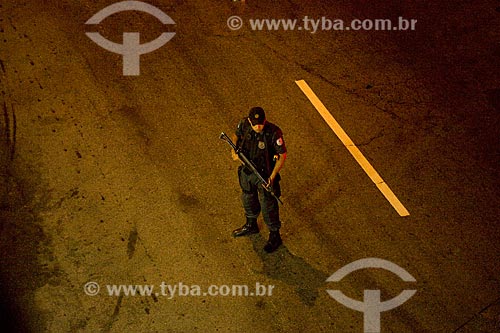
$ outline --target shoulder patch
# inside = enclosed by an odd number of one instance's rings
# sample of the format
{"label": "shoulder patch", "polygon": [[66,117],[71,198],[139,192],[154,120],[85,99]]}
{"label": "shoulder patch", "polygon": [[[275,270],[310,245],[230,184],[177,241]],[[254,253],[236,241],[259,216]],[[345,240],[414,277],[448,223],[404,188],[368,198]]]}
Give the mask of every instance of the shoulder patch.
{"label": "shoulder patch", "polygon": [[281,136],[276,142],[276,143],[278,146],[282,146],[283,144],[283,140]]}

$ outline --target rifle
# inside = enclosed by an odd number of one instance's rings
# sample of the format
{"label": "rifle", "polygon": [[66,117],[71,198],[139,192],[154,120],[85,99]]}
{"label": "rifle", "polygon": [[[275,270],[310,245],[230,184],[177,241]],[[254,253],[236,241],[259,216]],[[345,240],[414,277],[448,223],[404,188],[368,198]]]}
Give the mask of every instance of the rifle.
{"label": "rifle", "polygon": [[277,201],[283,205],[283,203],[275,194],[272,188],[262,176],[259,172],[256,167],[245,155],[232,141],[223,131],[219,138],[223,140],[229,144],[234,150],[242,162],[247,167],[255,174],[262,184],[263,188],[273,196]]}

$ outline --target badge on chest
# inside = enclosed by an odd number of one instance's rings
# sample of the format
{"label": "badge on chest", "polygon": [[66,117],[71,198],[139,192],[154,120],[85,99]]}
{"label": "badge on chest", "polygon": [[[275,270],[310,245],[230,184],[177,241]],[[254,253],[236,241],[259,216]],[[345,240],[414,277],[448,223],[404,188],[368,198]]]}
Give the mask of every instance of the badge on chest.
{"label": "badge on chest", "polygon": [[263,141],[259,141],[258,144],[258,148],[261,149],[265,149],[265,142]]}

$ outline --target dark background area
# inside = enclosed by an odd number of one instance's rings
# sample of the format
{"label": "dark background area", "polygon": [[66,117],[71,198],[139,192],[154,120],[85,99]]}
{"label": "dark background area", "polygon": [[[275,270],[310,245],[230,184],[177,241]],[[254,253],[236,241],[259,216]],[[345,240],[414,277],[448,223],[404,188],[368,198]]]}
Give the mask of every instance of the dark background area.
{"label": "dark background area", "polygon": [[[7,1],[0,4],[1,176],[0,189],[1,317],[5,331],[20,332],[250,332],[362,332],[362,314],[341,306],[328,296],[326,290],[338,287],[347,295],[361,301],[364,289],[381,289],[384,301],[411,287],[418,293],[402,306],[382,314],[382,332],[496,332],[500,327],[499,206],[499,113],[500,1],[280,1],[248,1],[244,3],[227,1],[147,1],[170,15],[177,25],[165,27],[149,14],[133,12],[115,14],[96,27],[85,26],[85,21],[113,1]],[[282,173],[283,202],[282,213],[284,247],[269,256],[262,251],[268,232],[261,220],[261,234],[247,239],[231,239],[231,230],[244,223],[235,168],[225,144],[217,139],[221,130],[231,134],[239,119],[255,104],[264,107],[270,121],[282,127],[290,154]],[[113,297],[105,295],[105,284],[159,284],[163,281],[198,285],[266,283],[276,285],[273,297],[178,297],[172,300],[155,297]],[[416,31],[251,31],[247,20],[258,18],[301,18],[345,19],[405,18],[418,20]],[[403,219],[392,208],[294,83],[304,78],[411,214]],[[121,56],[102,49],[85,36],[86,31],[96,31],[118,43],[124,31],[140,31],[142,42],[150,41],[165,31],[176,31],[176,36],[162,48],[141,57],[141,76],[123,77]],[[360,270],[337,285],[325,281],[337,270],[356,259],[380,257],[402,266],[416,278],[416,284],[406,284],[390,273],[373,270]],[[240,15],[246,23],[240,31],[230,31],[225,22],[230,15]],[[99,296],[85,296],[82,286],[90,280],[102,284]]]}

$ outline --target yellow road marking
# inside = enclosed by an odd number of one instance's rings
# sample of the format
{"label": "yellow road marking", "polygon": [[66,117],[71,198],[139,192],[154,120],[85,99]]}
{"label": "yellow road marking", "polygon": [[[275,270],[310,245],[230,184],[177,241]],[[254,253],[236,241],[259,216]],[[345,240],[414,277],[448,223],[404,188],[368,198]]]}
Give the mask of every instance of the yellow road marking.
{"label": "yellow road marking", "polygon": [[365,172],[376,185],[377,187],[391,204],[401,217],[410,215],[408,211],[399,200],[370,163],[369,162],[331,114],[321,101],[304,80],[299,80],[295,82],[317,110],[329,126],[341,141],[358,163]]}

